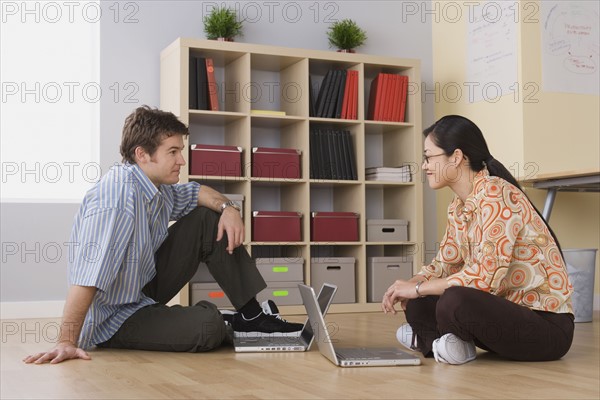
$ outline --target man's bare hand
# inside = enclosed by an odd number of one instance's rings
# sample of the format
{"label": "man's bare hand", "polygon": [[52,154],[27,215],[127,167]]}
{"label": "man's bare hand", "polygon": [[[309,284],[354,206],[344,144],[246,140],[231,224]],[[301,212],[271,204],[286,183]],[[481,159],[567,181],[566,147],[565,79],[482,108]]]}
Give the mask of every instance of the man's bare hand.
{"label": "man's bare hand", "polygon": [[233,253],[234,249],[242,245],[245,237],[243,221],[242,220],[239,211],[238,211],[232,207],[226,207],[223,211],[218,224],[218,231],[216,240],[219,241],[223,238],[225,232],[227,234],[228,242],[227,251],[231,254]]}
{"label": "man's bare hand", "polygon": [[91,360],[91,357],[82,349],[69,342],[64,342],[58,344],[50,351],[28,356],[22,360],[26,363],[42,364],[48,362],[51,364],[56,364],[69,359],[78,359]]}

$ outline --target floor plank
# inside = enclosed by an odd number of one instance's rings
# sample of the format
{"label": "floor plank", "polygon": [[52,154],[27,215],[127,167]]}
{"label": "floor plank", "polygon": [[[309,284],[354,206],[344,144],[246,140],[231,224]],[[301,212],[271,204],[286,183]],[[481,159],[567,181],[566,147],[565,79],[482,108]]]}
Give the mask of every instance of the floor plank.
{"label": "floor plank", "polygon": [[[600,395],[599,383],[600,373],[600,325],[597,314],[593,323],[576,323],[575,340],[569,353],[559,361],[534,363],[512,362],[479,350],[476,361],[460,366],[441,365],[428,358],[419,366],[342,369],[333,365],[318,352],[316,347],[305,353],[236,354],[230,347],[223,347],[213,352],[193,354],[98,349],[90,352],[93,361],[75,360],[56,365],[26,365],[21,360],[27,355],[48,349],[56,338],[58,320],[2,320],[0,383],[2,399],[193,399],[201,398],[222,399],[309,399],[332,398],[358,399],[371,398],[432,398],[455,399],[505,398],[524,399],[538,398],[551,399],[598,399]],[[334,337],[338,346],[396,346],[395,330],[404,320],[404,315],[393,316],[376,313],[328,315],[328,323],[337,330]],[[303,317],[293,316],[290,320],[301,321]]]}

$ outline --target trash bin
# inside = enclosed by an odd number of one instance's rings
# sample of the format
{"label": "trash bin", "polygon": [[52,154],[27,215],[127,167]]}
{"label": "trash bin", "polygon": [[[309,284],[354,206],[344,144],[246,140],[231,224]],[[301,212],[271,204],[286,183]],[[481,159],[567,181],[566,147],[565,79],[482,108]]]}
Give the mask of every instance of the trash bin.
{"label": "trash bin", "polygon": [[593,315],[593,303],[595,275],[595,261],[597,249],[564,249],[563,253],[567,266],[567,271],[574,290],[573,296],[572,300],[575,318],[575,322],[588,322],[592,321]]}

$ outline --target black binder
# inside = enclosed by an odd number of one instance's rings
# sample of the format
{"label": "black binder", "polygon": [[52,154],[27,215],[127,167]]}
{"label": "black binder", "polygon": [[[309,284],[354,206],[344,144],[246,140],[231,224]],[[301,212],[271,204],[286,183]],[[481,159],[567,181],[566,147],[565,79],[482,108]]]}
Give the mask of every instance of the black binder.
{"label": "black binder", "polygon": [[197,92],[198,96],[197,103],[199,110],[208,110],[209,108],[208,96],[209,96],[208,89],[209,91],[206,64],[206,58],[197,58]]}
{"label": "black binder", "polygon": [[197,57],[190,54],[189,57],[189,85],[188,89],[189,103],[189,109],[198,109],[198,92],[197,79],[198,75],[197,68]]}
{"label": "black binder", "polygon": [[336,158],[334,146],[333,131],[328,129],[326,135],[327,139],[328,159],[328,166],[330,170],[330,179],[335,180],[339,179],[338,178],[336,164]]}
{"label": "black binder", "polygon": [[316,133],[314,129],[310,129],[309,136],[309,146],[310,158],[309,163],[310,161],[309,175],[310,179],[318,179],[318,165],[316,147],[317,149],[316,140]]}
{"label": "black binder", "polygon": [[330,87],[327,98],[326,105],[326,112],[324,117],[329,118],[334,118],[335,114],[337,97],[339,89],[339,85],[341,80],[341,70],[334,70],[334,79],[333,83]]}
{"label": "black binder", "polygon": [[309,75],[309,116],[312,117],[316,117],[316,107],[315,102],[314,89],[312,83],[312,76]]}
{"label": "black binder", "polygon": [[354,149],[350,132],[348,131],[344,131],[344,136],[348,150],[348,154],[350,162],[351,178],[353,180],[358,180],[357,173],[356,163]]}
{"label": "black binder", "polygon": [[331,84],[333,74],[333,70],[329,70],[322,81],[319,93],[316,104],[316,117],[324,117],[325,100]]}
{"label": "black binder", "polygon": [[346,147],[343,138],[343,134],[340,130],[335,132],[335,137],[337,145],[338,155],[338,160],[340,179],[345,180],[350,180],[350,176],[349,169],[347,163],[348,163],[348,159]]}
{"label": "black binder", "polygon": [[319,136],[321,159],[320,157],[321,165],[321,179],[331,179],[331,172],[329,159],[328,146],[327,135],[325,130],[319,130]]}
{"label": "black binder", "polygon": [[333,116],[333,118],[341,119],[343,101],[345,90],[347,75],[347,71],[345,70],[341,70],[340,73],[341,74],[340,83],[338,90],[336,104],[335,109],[335,113]]}

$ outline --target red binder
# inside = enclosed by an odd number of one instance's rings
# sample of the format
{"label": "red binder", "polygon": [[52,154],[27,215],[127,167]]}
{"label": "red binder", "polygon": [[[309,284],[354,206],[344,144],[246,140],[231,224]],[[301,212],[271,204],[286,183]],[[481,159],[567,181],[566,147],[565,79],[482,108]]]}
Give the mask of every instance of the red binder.
{"label": "red binder", "polygon": [[219,111],[218,96],[218,88],[215,79],[214,70],[214,66],[212,58],[206,58],[206,65],[208,86],[208,90],[209,110],[215,111]]}
{"label": "red binder", "polygon": [[378,103],[381,101],[381,84],[383,80],[381,74],[377,74],[377,75],[371,84],[371,91],[369,94],[369,119],[376,120],[378,114],[376,111]]}
{"label": "red binder", "polygon": [[393,98],[391,116],[391,121],[398,122],[400,121],[401,95],[402,87],[402,83],[400,75],[393,75],[394,85]]}
{"label": "red binder", "polygon": [[353,81],[352,90],[352,101],[350,107],[350,118],[355,120],[358,119],[358,71],[354,70],[352,76]]}
{"label": "red binder", "polygon": [[405,122],[406,120],[405,115],[407,99],[407,98],[408,76],[401,76],[402,84],[402,89],[400,98],[401,100],[400,114],[399,118],[399,122]]}
{"label": "red binder", "polygon": [[351,78],[353,70],[348,70],[346,74],[346,78],[342,105],[341,119],[348,119],[349,112],[349,103],[351,92],[352,78]]}

